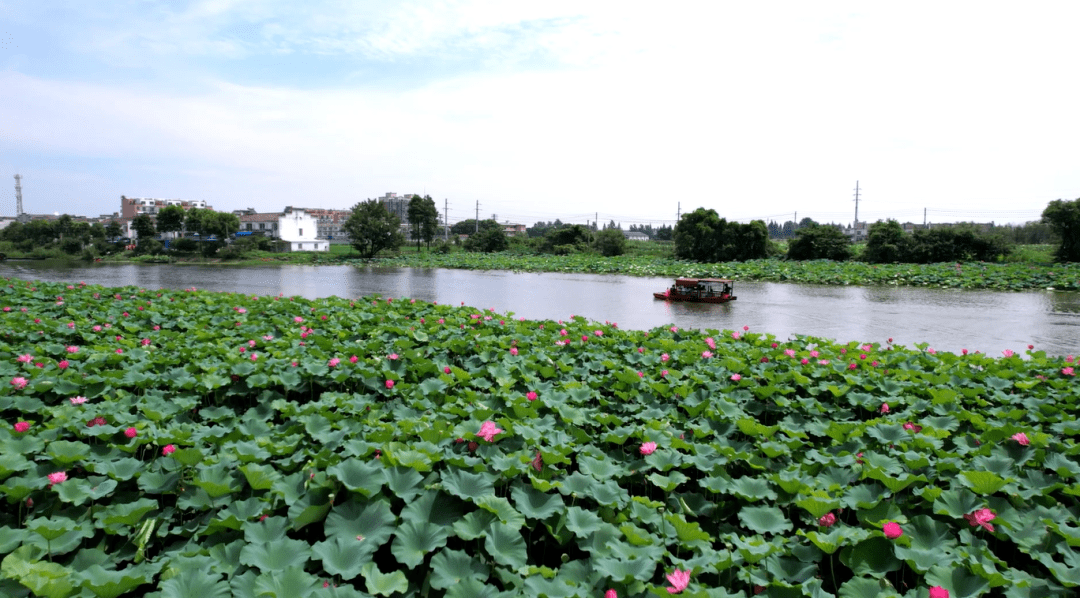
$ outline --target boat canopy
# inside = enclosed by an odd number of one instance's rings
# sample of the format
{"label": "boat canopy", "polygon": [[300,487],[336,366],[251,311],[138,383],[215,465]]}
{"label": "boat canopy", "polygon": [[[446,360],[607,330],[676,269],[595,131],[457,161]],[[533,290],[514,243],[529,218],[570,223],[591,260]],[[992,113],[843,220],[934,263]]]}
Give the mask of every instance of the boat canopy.
{"label": "boat canopy", "polygon": [[690,287],[697,286],[701,283],[719,283],[730,284],[734,281],[730,279],[706,278],[680,278],[675,280],[675,286],[688,286]]}

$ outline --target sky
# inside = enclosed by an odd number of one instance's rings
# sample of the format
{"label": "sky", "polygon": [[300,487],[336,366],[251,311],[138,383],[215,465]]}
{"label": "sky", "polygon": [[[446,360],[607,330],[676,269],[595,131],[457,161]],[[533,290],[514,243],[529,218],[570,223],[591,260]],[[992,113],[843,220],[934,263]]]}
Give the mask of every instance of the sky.
{"label": "sky", "polygon": [[476,216],[530,225],[542,221],[672,225],[680,214],[705,206],[731,221],[813,219],[846,224],[855,219],[857,181],[859,220],[1020,222],[1037,219],[1050,200],[1080,198],[1080,118],[1074,25],[1080,17],[1080,4],[1070,0],[1028,3],[944,2],[693,1],[666,3],[586,2],[267,0],[116,0],[112,1],[0,0],[0,217],[15,214],[14,174],[21,174],[24,211],[95,216],[120,211],[120,196],[205,200],[217,210],[281,211],[285,206],[345,209],[388,192],[428,194],[451,223]]}

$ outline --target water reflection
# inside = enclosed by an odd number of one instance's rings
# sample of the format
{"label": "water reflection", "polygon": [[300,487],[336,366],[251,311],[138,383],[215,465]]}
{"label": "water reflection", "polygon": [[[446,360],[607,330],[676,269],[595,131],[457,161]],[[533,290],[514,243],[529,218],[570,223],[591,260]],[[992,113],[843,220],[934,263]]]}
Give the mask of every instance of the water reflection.
{"label": "water reflection", "polygon": [[670,279],[561,273],[520,273],[497,271],[283,265],[230,267],[220,266],[109,264],[72,266],[68,264],[11,261],[0,264],[0,275],[23,279],[176,289],[195,287],[209,290],[316,298],[329,296],[356,297],[372,295],[403,297],[488,308],[532,319],[565,319],[574,314],[600,321],[617,322],[622,328],[644,329],[673,324],[683,328],[734,330],[747,326],[753,331],[770,333],[783,341],[797,334],[848,341],[883,342],[891,336],[896,344],[926,343],[937,350],[956,351],[965,348],[996,354],[1007,348],[1020,352],[1029,344],[1056,355],[1080,352],[1080,294],[1045,291],[1014,293],[897,287],[847,287],[768,283],[736,283],[737,301],[720,306],[656,301],[651,294],[670,286]]}

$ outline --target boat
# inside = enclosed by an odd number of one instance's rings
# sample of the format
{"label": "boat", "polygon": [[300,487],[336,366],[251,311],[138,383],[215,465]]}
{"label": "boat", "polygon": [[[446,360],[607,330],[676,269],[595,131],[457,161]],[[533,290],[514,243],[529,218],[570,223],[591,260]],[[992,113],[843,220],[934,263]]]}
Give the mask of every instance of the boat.
{"label": "boat", "polygon": [[733,293],[733,280],[727,279],[705,278],[680,278],[675,280],[673,286],[662,292],[653,293],[655,298],[670,301],[676,301],[706,303],[725,303],[738,299]]}

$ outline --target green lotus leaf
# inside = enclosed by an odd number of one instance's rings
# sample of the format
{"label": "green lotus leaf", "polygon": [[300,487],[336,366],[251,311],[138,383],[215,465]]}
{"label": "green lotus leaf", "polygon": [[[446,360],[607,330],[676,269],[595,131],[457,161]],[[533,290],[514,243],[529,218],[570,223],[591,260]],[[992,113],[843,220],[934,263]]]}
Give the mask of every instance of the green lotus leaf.
{"label": "green lotus leaf", "polygon": [[19,453],[6,453],[0,454],[0,481],[11,475],[11,474],[29,470],[32,464]]}
{"label": "green lotus leaf", "polygon": [[458,469],[448,469],[442,473],[442,485],[449,493],[464,499],[473,499],[487,495],[494,495],[494,480],[492,474],[476,474]]}
{"label": "green lotus leaf", "polygon": [[391,547],[392,552],[397,560],[412,570],[423,561],[425,555],[445,545],[448,534],[447,527],[427,522],[405,521],[395,532],[395,537]]}
{"label": "green lotus leaf", "polygon": [[82,442],[77,442],[62,440],[58,440],[49,443],[46,449],[46,454],[55,462],[61,466],[66,466],[84,459],[88,457],[90,453],[90,446]]}
{"label": "green lotus leaf", "polygon": [[984,507],[984,499],[978,497],[967,489],[962,488],[955,490],[949,490],[943,491],[939,497],[934,501],[934,513],[939,514],[945,514],[958,519],[972,512],[976,509]]}
{"label": "green lotus leaf", "polygon": [[149,494],[162,494],[172,492],[175,490],[180,480],[180,473],[174,473],[155,471],[142,472],[138,479],[138,485],[141,490]]}
{"label": "green lotus leaf", "polygon": [[169,456],[177,462],[185,466],[191,467],[202,462],[204,457],[203,456],[202,451],[196,448],[186,448],[182,449],[178,449]]}
{"label": "green lotus leaf", "polygon": [[477,510],[469,514],[453,523],[453,529],[455,534],[460,538],[464,540],[472,540],[484,535],[490,524],[498,518],[494,513],[483,510]]}
{"label": "green lotus leaf", "polygon": [[737,551],[747,563],[753,564],[759,562],[771,554],[783,550],[779,545],[781,538],[773,538],[767,541],[763,536],[756,535],[749,537],[733,536],[728,539],[737,550]]}
{"label": "green lotus leaf", "polygon": [[326,472],[340,481],[350,490],[358,492],[369,498],[380,491],[385,482],[385,478],[381,473],[383,466],[379,462],[374,463],[353,458],[342,460],[336,465],[327,468]]}
{"label": "green lotus leaf", "polygon": [[346,581],[351,580],[359,576],[364,565],[368,563],[378,546],[377,544],[363,540],[343,538],[339,536],[332,539],[315,543],[311,549],[314,557],[322,561],[324,570],[331,575],[339,576]]}
{"label": "green lotus leaf", "polygon": [[142,498],[129,503],[115,503],[110,505],[97,514],[96,518],[107,526],[135,526],[148,513],[159,508],[158,501],[148,498]]}
{"label": "green lotus leaf", "polygon": [[36,533],[48,541],[56,540],[76,527],[75,521],[67,517],[56,516],[51,518],[36,518],[31,520],[26,523],[26,528]]}
{"label": "green lotus leaf", "polygon": [[530,485],[516,484],[511,491],[511,497],[514,503],[514,507],[526,517],[536,519],[545,519],[565,508],[565,504],[560,494],[554,493],[544,493],[537,490]]}
{"label": "green lotus leaf", "polygon": [[80,571],[76,577],[79,581],[79,587],[88,589],[100,598],[116,598],[140,586],[152,582],[153,573],[149,568],[143,565],[138,565],[119,571],[108,570],[96,564]]}
{"label": "green lotus leaf", "polygon": [[738,517],[742,525],[755,532],[777,534],[792,531],[792,524],[778,508],[765,506],[757,507],[746,506],[740,510]]}
{"label": "green lotus leaf", "polygon": [[53,487],[61,501],[71,503],[77,506],[82,504],[91,498],[90,484],[88,480],[76,478],[77,479],[70,479]]}
{"label": "green lotus leaf", "polygon": [[330,488],[324,487],[313,488],[289,507],[288,515],[292,523],[292,530],[298,530],[309,524],[323,520],[332,506],[333,496]]}
{"label": "green lotus leaf", "polygon": [[6,554],[12,551],[21,544],[28,533],[28,530],[5,526],[0,528],[0,553]]}
{"label": "green lotus leaf", "polygon": [[505,498],[492,495],[486,495],[477,498],[473,501],[475,505],[496,515],[499,520],[510,527],[520,529],[525,523],[525,517],[511,506],[511,503]]}
{"label": "green lotus leaf", "polygon": [[280,475],[272,466],[249,463],[241,466],[239,469],[244,476],[251,488],[257,490],[264,490],[269,489],[273,486],[274,482],[280,479]]}
{"label": "green lotus leaf", "polygon": [[902,562],[894,556],[892,541],[880,536],[875,536],[862,541],[855,545],[846,547],[841,552],[840,559],[846,565],[857,575],[869,575],[882,576],[886,573],[897,570],[902,566]]}
{"label": "green lotus leaf", "polygon": [[239,489],[239,484],[235,477],[235,470],[223,463],[207,467],[200,465],[196,470],[196,476],[191,480],[192,484],[202,489],[212,498],[217,498],[234,492]]}
{"label": "green lotus leaf", "polygon": [[462,513],[462,502],[457,498],[435,490],[427,490],[401,511],[401,519],[407,521],[428,521],[443,526],[448,526],[460,518]]}
{"label": "green lotus leaf", "polygon": [[651,474],[646,478],[654,485],[666,492],[670,492],[690,478],[678,471],[673,471],[667,475],[663,475],[656,473]]}
{"label": "green lotus leaf", "polygon": [[829,512],[840,507],[840,500],[831,498],[826,496],[809,496],[811,497],[800,498],[795,504],[809,513],[812,518],[817,519]]}
{"label": "green lotus leaf", "polygon": [[993,494],[1010,482],[991,472],[985,471],[962,471],[957,479],[965,486],[969,488],[977,494],[984,495],[988,495]]}
{"label": "green lotus leaf", "polygon": [[305,572],[302,567],[290,567],[284,570],[272,571],[265,571],[256,578],[253,587],[253,595],[263,598],[280,598],[308,596],[320,585],[315,577]]}
{"label": "green lotus leaf", "polygon": [[377,548],[385,543],[390,537],[394,530],[396,518],[385,500],[374,500],[361,503],[350,501],[334,506],[326,518],[325,530],[329,537],[342,539],[346,541],[359,539]]}
{"label": "green lotus leaf", "polygon": [[366,582],[368,591],[374,595],[389,596],[395,593],[403,593],[407,591],[409,586],[408,581],[404,573],[400,569],[384,575],[378,568],[374,562],[369,562],[363,566],[361,572]]}
{"label": "green lotus leaf", "polygon": [[601,521],[600,517],[594,513],[575,506],[572,506],[565,510],[565,524],[567,528],[576,535],[583,538],[599,530]]}
{"label": "green lotus leaf", "polygon": [[500,592],[494,587],[472,578],[465,578],[459,583],[450,587],[447,591],[445,598],[512,598],[519,595],[512,590]]}
{"label": "green lotus leaf", "polygon": [[411,501],[415,496],[419,495],[422,490],[423,477],[414,469],[403,467],[389,467],[382,470],[383,475],[386,481],[386,487],[397,497],[407,502]]}
{"label": "green lotus leaf", "polygon": [[756,501],[765,499],[774,500],[778,497],[776,493],[765,479],[758,477],[751,477],[747,476],[733,480],[730,485],[730,492],[749,501]]}
{"label": "green lotus leaf", "polygon": [[812,531],[808,531],[804,533],[805,537],[811,541],[818,549],[827,554],[832,554],[843,545],[843,541],[846,537],[844,528],[840,527],[833,527],[828,532]]}
{"label": "green lotus leaf", "polygon": [[0,572],[5,578],[17,580],[32,591],[36,596],[58,597],[62,598],[70,595],[76,586],[72,581],[72,571],[60,564],[38,560],[41,555],[35,554],[34,547],[28,546],[22,546],[12,553],[6,556],[0,564]]}
{"label": "green lotus leaf", "polygon": [[496,521],[491,524],[484,542],[485,550],[497,563],[514,568],[525,567],[527,559],[527,555],[524,538],[519,531],[504,524]]}
{"label": "green lotus leaf", "polygon": [[289,521],[283,517],[269,517],[260,521],[249,521],[244,526],[244,536],[246,541],[250,544],[272,543],[284,539],[289,528]]}
{"label": "green lotus leaf", "polygon": [[964,568],[938,565],[931,568],[925,575],[925,582],[928,587],[939,586],[947,588],[950,593],[950,598],[972,598],[982,595],[990,589],[989,583],[984,579],[976,575],[972,575]]}
{"label": "green lotus leaf", "polygon": [[240,553],[240,563],[258,568],[264,571],[281,571],[287,568],[297,566],[303,566],[311,556],[311,547],[305,542],[288,538],[283,538],[273,542],[249,543],[243,547]]}
{"label": "green lotus leaf", "polygon": [[863,577],[857,577],[849,580],[840,586],[838,594],[842,598],[887,598],[900,596],[886,582],[884,579],[871,579]]}
{"label": "green lotus leaf", "polygon": [[625,560],[617,558],[598,558],[593,562],[595,570],[614,583],[624,584],[633,579],[647,581],[652,578],[656,568],[656,562],[646,562],[642,560]]}
{"label": "green lotus leaf", "polygon": [[1057,453],[1048,453],[1045,458],[1043,464],[1044,467],[1053,471],[1063,478],[1076,478],[1080,477],[1080,465]]}
{"label": "green lotus leaf", "polygon": [[466,553],[461,551],[447,549],[443,549],[433,556],[430,563],[431,569],[431,574],[429,578],[431,586],[437,589],[448,589],[467,579],[482,581],[487,579],[489,575],[489,567]]}

